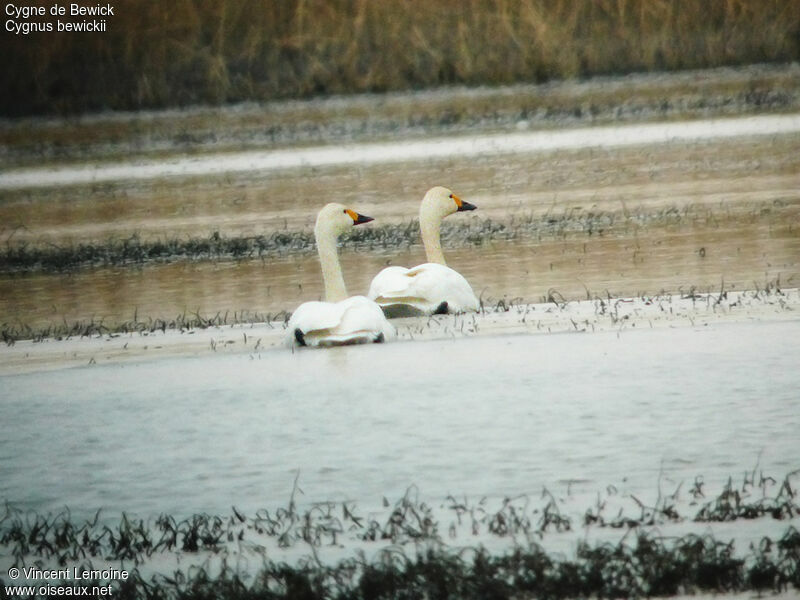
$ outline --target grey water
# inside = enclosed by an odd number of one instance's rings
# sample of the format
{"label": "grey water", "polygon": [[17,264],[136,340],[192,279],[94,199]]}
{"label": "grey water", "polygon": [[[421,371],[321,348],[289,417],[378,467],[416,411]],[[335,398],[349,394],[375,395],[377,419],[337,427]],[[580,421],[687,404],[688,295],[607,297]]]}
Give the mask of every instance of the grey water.
{"label": "grey water", "polygon": [[0,377],[0,500],[45,514],[69,508],[74,518],[88,517],[101,508],[106,515],[229,514],[232,504],[244,511],[287,506],[297,477],[297,501],[352,501],[362,507],[377,506],[383,497],[398,499],[413,484],[424,497],[440,500],[447,495],[500,497],[569,486],[589,493],[624,481],[628,490],[647,494],[667,480],[672,486],[702,476],[711,486],[756,467],[777,479],[800,467],[800,321],[748,322],[697,328],[469,338],[450,341],[421,341],[320,350],[270,350],[257,355],[215,355],[69,369]]}

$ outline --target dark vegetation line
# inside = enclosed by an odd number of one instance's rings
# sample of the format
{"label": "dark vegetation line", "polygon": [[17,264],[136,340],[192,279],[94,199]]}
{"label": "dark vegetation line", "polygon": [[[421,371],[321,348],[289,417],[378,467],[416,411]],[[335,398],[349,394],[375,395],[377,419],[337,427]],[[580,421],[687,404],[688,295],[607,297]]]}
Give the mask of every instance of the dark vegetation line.
{"label": "dark vegetation line", "polygon": [[[647,533],[638,533],[633,544],[591,544],[580,541],[573,559],[549,553],[535,543],[495,556],[482,547],[454,552],[433,548],[410,555],[398,550],[381,552],[372,562],[361,556],[329,566],[310,561],[295,565],[267,560],[254,576],[243,574],[225,563],[218,574],[197,565],[189,571],[145,576],[135,566],[126,581],[112,583],[114,598],[133,599],[287,599],[387,600],[425,598],[447,600],[506,600],[530,598],[651,598],[685,593],[778,592],[800,588],[800,532],[791,526],[779,539],[766,536],[742,557],[733,556],[734,541],[724,542],[711,535],[687,535],[670,541]],[[81,580],[78,586],[73,580],[61,582],[61,586],[83,588],[108,582]]]}
{"label": "dark vegetation line", "polygon": [[69,114],[102,110],[127,110],[425,88],[449,84],[494,85],[646,71],[666,71],[771,62],[791,62],[800,59],[800,0],[682,2],[678,0],[593,0],[582,2],[563,0],[462,0],[383,2],[341,0],[284,2],[276,0],[178,0],[164,3],[126,1],[115,4],[115,16],[107,18],[107,32],[96,35],[51,32],[16,35],[6,32],[0,39],[3,56],[10,57],[0,72],[0,115]]}
{"label": "dark vegetation line", "polygon": [[[139,265],[187,260],[225,260],[264,259],[315,252],[313,233],[309,231],[279,231],[267,235],[223,237],[217,231],[204,238],[142,239],[137,235],[126,238],[111,238],[106,241],[71,244],[62,246],[52,244],[44,245],[9,241],[0,251],[0,273],[67,272],[86,267]],[[650,224],[666,226],[688,223],[695,225],[717,221],[709,208],[688,206],[684,208],[669,207],[653,211],[643,209],[627,210],[622,214],[608,211],[572,209],[542,216],[526,215],[513,217],[508,223],[485,218],[464,223],[442,224],[442,241],[451,247],[477,246],[494,241],[557,239],[572,233],[586,235],[625,234]],[[357,229],[340,240],[340,247],[356,250],[393,250],[420,245],[419,223],[415,221]],[[760,207],[751,208],[752,218],[758,217]]]}
{"label": "dark vegetation line", "polygon": [[117,337],[128,334],[148,335],[159,331],[164,333],[168,330],[183,332],[214,327],[254,324],[266,324],[269,328],[284,327],[292,313],[285,311],[279,311],[275,313],[264,313],[243,310],[230,312],[218,312],[214,315],[203,315],[198,312],[190,313],[185,312],[173,317],[140,319],[136,314],[131,320],[109,323],[101,319],[53,322],[47,325],[35,327],[23,322],[15,323],[4,322],[0,324],[0,341],[10,346],[21,340],[29,340],[39,342],[49,339],[60,341],[65,339],[102,336]]}
{"label": "dark vegetation line", "polygon": [[[690,520],[700,524],[762,518],[790,521],[800,515],[791,472],[782,482],[751,472],[736,486],[731,478],[716,498],[706,499],[702,477],[697,477],[687,493],[700,508],[693,516],[680,516],[675,505],[681,486],[671,495],[660,495],[652,507],[638,501],[638,515],[604,515],[603,501],[587,510],[580,524],[560,513],[556,499],[545,489],[538,503],[527,497],[506,498],[498,511],[487,510],[485,499],[475,503],[449,496],[441,507],[474,534],[513,539],[512,548],[501,555],[488,552],[484,547],[451,546],[455,533],[437,520],[431,506],[419,500],[416,488],[410,488],[382,521],[359,514],[353,503],[322,502],[299,511],[293,490],[288,506],[272,512],[263,508],[250,517],[235,509],[226,517],[197,514],[180,521],[166,514],[147,522],[123,516],[117,526],[102,525],[99,511],[91,521],[75,525],[67,510],[55,516],[44,516],[6,506],[0,525],[0,546],[21,566],[37,560],[91,568],[91,560],[120,561],[132,567],[132,577],[114,595],[126,598],[299,598],[492,598],[643,597],[697,592],[766,591],[800,589],[800,532],[792,525],[778,538],[764,537],[745,552],[710,535],[691,534],[668,539],[643,528]],[[283,550],[296,546],[309,549],[313,556],[294,565],[265,560],[257,574],[239,572],[222,561],[222,571],[214,577],[201,567],[192,567],[187,573],[159,574],[146,579],[138,568],[166,553],[210,553],[224,558],[227,546],[259,548],[267,539]],[[617,544],[579,542],[573,557],[548,552],[538,543],[545,534],[569,531],[575,526],[617,529],[625,533]],[[392,545],[368,561],[362,553],[334,564],[321,563],[314,549],[345,543],[349,540]],[[410,555],[403,548],[409,544],[416,550]]]}

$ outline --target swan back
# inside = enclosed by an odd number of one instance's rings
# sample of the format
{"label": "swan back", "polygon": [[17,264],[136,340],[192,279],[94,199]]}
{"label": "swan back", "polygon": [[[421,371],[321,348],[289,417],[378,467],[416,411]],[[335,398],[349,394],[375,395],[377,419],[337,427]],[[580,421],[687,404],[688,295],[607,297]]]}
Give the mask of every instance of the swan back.
{"label": "swan back", "polygon": [[307,346],[334,346],[365,343],[393,341],[396,337],[396,330],[386,319],[380,307],[374,302],[363,296],[354,296],[336,303],[312,301],[303,304],[295,310],[288,324],[286,343],[289,347],[296,343]]}

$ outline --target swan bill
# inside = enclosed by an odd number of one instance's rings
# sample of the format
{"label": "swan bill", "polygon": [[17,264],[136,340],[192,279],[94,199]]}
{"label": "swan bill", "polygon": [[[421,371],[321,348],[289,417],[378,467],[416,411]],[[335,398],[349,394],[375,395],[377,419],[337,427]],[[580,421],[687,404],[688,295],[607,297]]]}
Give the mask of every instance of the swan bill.
{"label": "swan bill", "polygon": [[344,211],[353,221],[353,225],[358,225],[374,221],[374,218],[356,212],[351,209],[345,209]]}
{"label": "swan bill", "polygon": [[462,200],[458,205],[457,212],[468,211],[476,210],[477,208],[478,207],[468,202]]}

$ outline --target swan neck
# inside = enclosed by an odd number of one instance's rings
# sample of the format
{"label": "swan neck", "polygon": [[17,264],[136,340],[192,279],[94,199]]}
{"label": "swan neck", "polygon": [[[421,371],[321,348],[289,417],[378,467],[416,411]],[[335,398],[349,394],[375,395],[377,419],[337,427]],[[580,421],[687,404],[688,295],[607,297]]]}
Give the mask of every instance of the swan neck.
{"label": "swan neck", "polygon": [[347,298],[347,292],[338,255],[337,248],[336,237],[331,235],[317,235],[317,246],[323,277],[325,289],[325,298],[327,302],[338,302]]}
{"label": "swan neck", "polygon": [[422,239],[426,254],[427,261],[431,263],[446,264],[440,240],[440,230],[441,220],[422,214],[420,216],[420,226]]}

